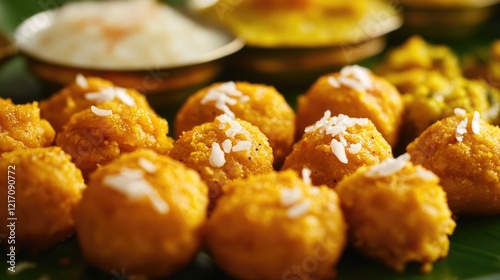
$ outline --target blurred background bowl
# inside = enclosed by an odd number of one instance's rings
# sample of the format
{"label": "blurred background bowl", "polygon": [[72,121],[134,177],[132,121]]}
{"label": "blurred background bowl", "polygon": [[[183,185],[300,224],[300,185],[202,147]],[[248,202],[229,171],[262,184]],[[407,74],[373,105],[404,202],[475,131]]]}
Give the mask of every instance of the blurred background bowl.
{"label": "blurred background bowl", "polygon": [[14,37],[21,54],[27,58],[27,66],[35,75],[43,80],[51,91],[55,91],[73,81],[77,74],[100,77],[109,80],[118,86],[137,89],[147,96],[153,107],[157,108],[174,107],[179,105],[189,94],[213,81],[221,72],[223,68],[223,60],[227,57],[241,49],[244,45],[243,41],[225,30],[219,29],[224,33],[226,41],[224,45],[205,54],[195,61],[171,65],[146,66],[142,69],[136,67],[131,69],[88,67],[75,66],[68,63],[58,63],[41,58],[31,50],[22,46],[38,32],[48,27],[52,23],[54,15],[54,9],[35,14],[22,22],[15,31]]}

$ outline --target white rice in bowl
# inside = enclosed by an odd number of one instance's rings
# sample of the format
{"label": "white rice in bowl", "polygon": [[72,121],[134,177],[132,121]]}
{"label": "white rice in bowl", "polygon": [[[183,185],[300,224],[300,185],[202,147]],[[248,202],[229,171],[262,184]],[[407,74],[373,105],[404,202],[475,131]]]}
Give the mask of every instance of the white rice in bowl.
{"label": "white rice in bowl", "polygon": [[68,3],[56,11],[49,17],[48,24],[40,28],[39,32],[33,32],[32,36],[21,38],[20,42],[22,50],[39,59],[53,63],[77,67],[99,69],[122,69],[127,70],[175,66],[189,64],[209,57],[211,52],[230,42],[231,38],[225,32],[209,26],[205,26],[193,20],[169,6],[150,0],[108,1],[97,2],[89,1]]}

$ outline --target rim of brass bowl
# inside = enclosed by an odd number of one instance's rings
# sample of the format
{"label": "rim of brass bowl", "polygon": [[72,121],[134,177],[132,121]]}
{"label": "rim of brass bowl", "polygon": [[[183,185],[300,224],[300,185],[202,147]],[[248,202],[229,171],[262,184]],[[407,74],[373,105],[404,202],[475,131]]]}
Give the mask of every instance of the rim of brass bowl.
{"label": "rim of brass bowl", "polygon": [[490,6],[484,6],[486,7],[470,8],[440,9],[434,8],[424,8],[406,7],[403,11],[405,21],[401,31],[412,34],[416,33],[434,38],[461,38],[467,36],[476,30],[476,28],[491,18],[495,11],[494,7]]}
{"label": "rim of brass bowl", "polygon": [[349,44],[337,46],[310,48],[268,48],[246,47],[232,57],[229,64],[241,76],[268,83],[280,85],[288,85],[292,86],[298,84],[303,85],[307,84],[316,79],[321,75],[337,70],[343,66],[348,64],[352,64],[373,56],[382,52],[386,45],[386,39],[382,36],[354,44]]}

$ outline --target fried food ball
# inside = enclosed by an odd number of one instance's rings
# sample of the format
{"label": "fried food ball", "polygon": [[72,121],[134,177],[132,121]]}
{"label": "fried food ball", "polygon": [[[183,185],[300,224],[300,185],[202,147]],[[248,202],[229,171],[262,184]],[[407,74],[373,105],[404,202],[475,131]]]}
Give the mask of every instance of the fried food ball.
{"label": "fried food ball", "polygon": [[[71,236],[75,230],[75,224],[73,216],[75,208],[81,197],[81,193],[85,186],[81,172],[70,160],[70,156],[66,154],[58,147],[43,147],[45,148],[22,149],[2,154],[0,158],[0,171],[6,175],[0,176],[0,184],[5,187],[5,196],[0,202],[0,218],[9,223],[8,218],[15,217],[15,242],[16,250],[31,253],[35,253],[47,249]],[[0,229],[0,234],[6,237],[11,235],[9,227],[3,226]],[[1,242],[8,249],[7,239]]]}
{"label": "fried food ball", "polygon": [[456,109],[457,115],[448,117],[430,126],[420,136],[407,146],[407,150],[415,164],[419,164],[432,171],[440,177],[440,182],[447,195],[450,208],[455,215],[491,215],[500,214],[500,128],[483,121],[477,112],[465,114],[464,110]]}
{"label": "fried food ball", "polygon": [[221,198],[207,224],[205,233],[207,246],[215,262],[229,274],[239,279],[271,280],[280,279],[333,279],[336,273],[336,265],[343,251],[346,241],[346,225],[340,208],[337,193],[325,186],[313,187],[306,174],[303,182],[295,172],[289,170],[261,175],[255,175],[228,183],[225,187],[226,192]]}
{"label": "fried food ball", "polygon": [[483,81],[477,80],[470,80],[463,78],[448,79],[436,72],[418,71],[414,71],[404,78],[409,82],[406,86],[407,90],[403,95],[403,99],[405,106],[405,111],[403,117],[403,128],[401,132],[402,142],[405,146],[419,135],[429,126],[435,122],[453,114],[455,108],[459,107],[471,112],[478,111],[486,121],[495,124],[499,123],[500,101],[500,92],[489,86]]}
{"label": "fried food ball", "polygon": [[189,263],[199,249],[201,242],[201,227],[206,221],[207,187],[197,174],[180,163],[166,156],[160,155],[150,150],[141,150],[135,152],[124,154],[109,164],[98,169],[92,174],[87,188],[83,193],[82,199],[76,210],[76,226],[79,243],[86,261],[104,271],[123,270],[132,275],[142,275],[150,277],[163,277],[171,274]]}
{"label": "fried food ball", "polygon": [[436,71],[449,78],[461,77],[461,70],[459,60],[458,58],[448,46],[442,45],[433,45],[427,42],[421,37],[416,35],[410,38],[400,46],[390,51],[385,58],[384,62],[377,68],[377,73],[382,75],[391,82],[393,82],[393,77],[404,75],[406,71],[417,69],[429,71]]}
{"label": "fried food ball", "polygon": [[228,182],[236,179],[245,178],[253,174],[260,174],[272,172],[273,154],[266,137],[256,126],[240,119],[234,119],[224,114],[217,117],[214,121],[196,126],[192,130],[184,132],[176,142],[169,156],[182,162],[197,171],[209,187],[210,209],[214,206],[217,199],[222,193],[221,187]]}
{"label": "fried food ball", "polygon": [[375,125],[390,145],[394,146],[398,139],[401,122],[401,118],[403,111],[403,103],[400,95],[396,88],[382,78],[373,75],[368,69],[356,65],[344,67],[340,72],[322,76],[313,84],[306,94],[299,97],[297,107],[297,128],[298,136],[301,136],[305,128],[318,120],[326,110],[330,110],[333,115],[344,114],[352,117],[369,118]]}
{"label": "fried food ball", "polygon": [[144,148],[151,149],[161,154],[167,154],[173,146],[173,140],[167,136],[168,130],[168,122],[151,111],[114,102],[103,102],[99,107],[93,106],[73,115],[63,130],[56,138],[56,144],[73,157],[73,161],[82,171],[85,178],[100,165],[105,165],[122,154]]}
{"label": "fried food ball", "polygon": [[364,254],[383,263],[393,269],[400,272],[404,270],[407,263],[412,262],[422,263],[422,272],[432,271],[432,263],[448,255],[449,243],[448,236],[452,234],[456,225],[446,201],[446,195],[439,183],[439,179],[436,175],[422,167],[413,165],[409,160],[409,155],[405,154],[396,159],[390,158],[380,164],[370,167],[363,167],[340,182],[336,189],[340,198],[342,209],[347,221],[349,232],[349,237],[354,247]]}
{"label": "fried food ball", "polygon": [[295,144],[291,153],[286,159],[282,169],[292,169],[298,172],[305,167],[312,170],[311,178],[315,185],[326,185],[333,188],[343,177],[352,173],[361,166],[369,166],[379,163],[387,158],[392,157],[392,151],[391,147],[378,131],[370,120],[359,118],[351,118],[342,114],[332,117],[330,111],[326,111],[323,117],[313,125],[307,128],[305,133],[301,139]]}
{"label": "fried food ball", "polygon": [[194,126],[213,121],[215,117],[223,113],[247,121],[256,126],[266,135],[272,148],[275,161],[275,166],[280,166],[288,153],[289,153],[294,142],[295,128],[295,114],[284,98],[274,87],[258,84],[254,84],[243,82],[228,82],[224,83],[216,83],[199,91],[190,97],[181,108],[176,116],[175,125],[176,136],[179,137],[185,131],[191,130]]}
{"label": "fried food ball", "polygon": [[40,102],[41,116],[49,121],[57,132],[61,132],[64,126],[69,120],[72,115],[85,109],[93,105],[98,105],[107,101],[113,101],[122,103],[131,106],[136,106],[148,110],[152,110],[144,96],[135,90],[116,87],[110,81],[95,77],[86,77],[78,75],[75,81],[54,94],[50,98]]}
{"label": "fried food ball", "polygon": [[55,136],[55,132],[49,122],[40,118],[40,110],[37,102],[27,104],[17,105],[13,104],[10,99],[0,99],[0,129],[0,154],[20,149],[46,147],[51,145]]}

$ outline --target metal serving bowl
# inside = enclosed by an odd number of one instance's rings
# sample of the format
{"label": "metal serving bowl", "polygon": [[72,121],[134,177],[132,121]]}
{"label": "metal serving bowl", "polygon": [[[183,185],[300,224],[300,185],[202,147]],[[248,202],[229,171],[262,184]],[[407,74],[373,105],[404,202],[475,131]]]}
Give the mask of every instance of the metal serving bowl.
{"label": "metal serving bowl", "polygon": [[122,69],[91,67],[84,67],[44,60],[36,53],[23,46],[38,32],[48,27],[52,23],[55,11],[51,10],[36,14],[22,22],[14,33],[14,37],[21,54],[25,56],[30,70],[44,81],[52,88],[61,87],[73,81],[78,73],[88,76],[96,76],[109,80],[115,84],[122,87],[134,88],[147,95],[151,102],[153,107],[165,107],[178,105],[190,93],[197,88],[204,86],[215,78],[222,70],[224,58],[238,51],[244,46],[244,42],[235,36],[221,29],[227,39],[227,43],[221,47],[203,55],[200,59],[182,64],[171,65],[167,64],[161,64],[151,67]]}

